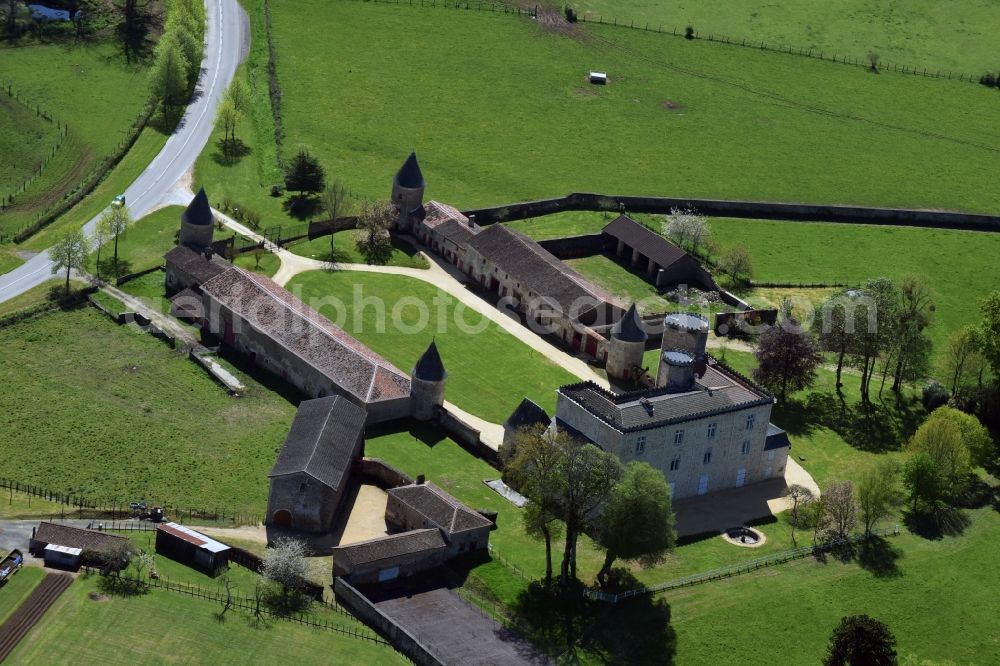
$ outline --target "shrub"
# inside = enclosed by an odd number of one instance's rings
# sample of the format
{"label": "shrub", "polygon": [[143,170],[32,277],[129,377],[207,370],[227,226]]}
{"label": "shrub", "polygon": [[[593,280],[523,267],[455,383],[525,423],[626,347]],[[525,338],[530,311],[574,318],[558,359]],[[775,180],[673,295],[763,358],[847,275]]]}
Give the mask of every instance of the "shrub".
{"label": "shrub", "polygon": [[931,380],[923,389],[922,394],[922,401],[926,411],[930,412],[946,404],[949,398],[948,393],[941,383],[935,380]]}
{"label": "shrub", "polygon": [[254,231],[259,230],[261,218],[260,214],[252,210],[243,210],[243,222]]}
{"label": "shrub", "polygon": [[281,197],[283,194],[283,186],[280,184],[272,184],[270,191],[270,195],[273,197]]}
{"label": "shrub", "polygon": [[577,16],[575,10],[568,5],[564,7],[564,12],[566,20],[570,23],[577,23]]}
{"label": "shrub", "polygon": [[686,39],[695,39],[695,31],[693,27],[689,25],[685,29],[685,35],[684,35]]}
{"label": "shrub", "polygon": [[989,87],[993,87],[996,83],[997,80],[991,72],[987,72],[981,76],[979,82],[983,85]]}

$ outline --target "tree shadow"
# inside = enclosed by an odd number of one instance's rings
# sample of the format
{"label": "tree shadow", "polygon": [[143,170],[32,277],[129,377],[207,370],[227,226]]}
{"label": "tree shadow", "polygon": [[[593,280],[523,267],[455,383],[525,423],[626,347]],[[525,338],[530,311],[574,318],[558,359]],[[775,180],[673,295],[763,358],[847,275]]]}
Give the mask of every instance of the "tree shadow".
{"label": "tree shadow", "polygon": [[939,540],[947,536],[952,537],[961,535],[970,524],[971,520],[963,510],[948,506],[943,506],[934,511],[926,512],[909,511],[905,513],[903,521],[909,531],[916,535],[929,540]]}
{"label": "tree shadow", "polygon": [[[583,652],[603,663],[673,664],[677,641],[676,632],[670,624],[671,610],[666,600],[648,595],[634,597],[616,604],[584,598],[579,585],[568,588],[547,588],[536,581],[520,593],[512,609],[521,627],[525,628],[530,639],[558,657],[557,662],[578,663]],[[631,574],[621,569],[616,569],[609,580],[609,587],[622,589],[638,587],[639,583]]]}
{"label": "tree shadow", "polygon": [[994,487],[973,473],[969,473],[961,484],[962,490],[951,498],[951,503],[954,507],[969,509],[976,509],[991,505],[997,506],[998,489]]}
{"label": "tree shadow", "polygon": [[100,575],[98,582],[98,588],[103,594],[125,598],[141,596],[147,594],[149,589],[145,584],[138,580],[126,577],[117,577],[113,575]]}
{"label": "tree shadow", "polygon": [[885,538],[873,535],[858,545],[856,551],[857,561],[860,566],[877,577],[897,577],[903,574],[897,564],[897,560],[902,556],[902,552],[891,545]]}
{"label": "tree shadow", "polygon": [[285,212],[292,217],[304,221],[310,219],[319,213],[321,206],[320,198],[307,194],[296,194],[290,196],[283,202],[282,207]]}
{"label": "tree shadow", "polygon": [[215,149],[211,156],[212,160],[218,165],[227,167],[236,165],[245,157],[252,153],[252,148],[240,139],[236,138],[226,141],[220,138],[215,143]]}

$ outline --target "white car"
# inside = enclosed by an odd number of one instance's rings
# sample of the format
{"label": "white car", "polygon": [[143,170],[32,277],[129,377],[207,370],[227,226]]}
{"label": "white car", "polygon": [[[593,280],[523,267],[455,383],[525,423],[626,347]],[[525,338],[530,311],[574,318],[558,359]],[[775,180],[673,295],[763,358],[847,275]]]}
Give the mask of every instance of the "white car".
{"label": "white car", "polygon": [[125,198],[124,194],[120,194],[113,199],[112,205],[113,207],[120,208],[125,206]]}

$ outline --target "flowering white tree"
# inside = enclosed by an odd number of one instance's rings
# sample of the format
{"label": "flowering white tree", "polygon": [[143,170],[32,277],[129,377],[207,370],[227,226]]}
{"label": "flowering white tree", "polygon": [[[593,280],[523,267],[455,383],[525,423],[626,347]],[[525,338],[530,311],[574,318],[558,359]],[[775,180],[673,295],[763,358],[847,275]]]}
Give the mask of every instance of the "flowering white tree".
{"label": "flowering white tree", "polygon": [[692,253],[697,255],[699,249],[708,239],[710,235],[710,230],[705,217],[699,214],[692,208],[683,209],[674,207],[663,223],[663,234],[681,246],[689,248]]}

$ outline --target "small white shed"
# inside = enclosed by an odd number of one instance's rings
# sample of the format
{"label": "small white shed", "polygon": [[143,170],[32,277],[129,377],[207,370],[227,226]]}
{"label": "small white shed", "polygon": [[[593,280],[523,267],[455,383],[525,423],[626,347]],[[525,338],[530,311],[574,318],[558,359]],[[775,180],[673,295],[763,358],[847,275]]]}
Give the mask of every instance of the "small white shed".
{"label": "small white shed", "polygon": [[602,85],[606,85],[608,80],[606,72],[604,72],[591,71],[589,74],[589,81],[593,84]]}
{"label": "small white shed", "polygon": [[79,567],[82,553],[82,549],[73,547],[64,546],[53,544],[48,544],[44,549],[44,561],[47,566],[54,566],[62,568],[75,568]]}

